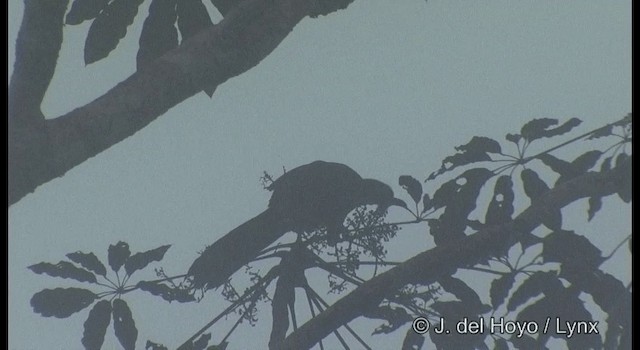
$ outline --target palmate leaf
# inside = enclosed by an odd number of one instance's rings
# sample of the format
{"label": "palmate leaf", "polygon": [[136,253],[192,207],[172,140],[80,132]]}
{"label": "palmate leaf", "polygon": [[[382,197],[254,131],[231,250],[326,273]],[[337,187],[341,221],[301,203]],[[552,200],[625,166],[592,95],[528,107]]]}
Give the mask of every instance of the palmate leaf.
{"label": "palmate leaf", "polygon": [[513,200],[514,202],[513,182],[510,176],[504,175],[497,179],[494,189],[494,193],[485,216],[485,223],[489,225],[501,224],[511,220],[514,211]]}
{"label": "palmate leaf", "polygon": [[594,217],[597,212],[601,209],[602,205],[602,197],[590,197],[588,203],[589,207],[588,208],[588,221],[591,221]]}
{"label": "palmate leaf", "polygon": [[137,55],[137,69],[141,70],[154,60],[170,50],[178,46],[178,32],[175,24],[177,19],[176,8],[176,0],[153,0],[149,8],[149,13],[143,25],[139,41],[139,49]]}
{"label": "palmate leaf", "polygon": [[165,300],[170,302],[175,301],[183,303],[186,302],[191,302],[196,300],[194,296],[190,294],[188,290],[176,288],[173,288],[163,284],[143,281],[140,281],[136,286],[142,290],[161,297]]}
{"label": "palmate leaf", "polygon": [[433,208],[433,202],[428,193],[425,193],[422,198],[423,208],[421,214],[423,214],[427,211]]}
{"label": "palmate leaf", "polygon": [[97,303],[94,306],[91,310],[84,324],[84,330],[81,342],[87,350],[100,350],[103,344],[106,331],[110,322],[112,309],[110,301],[102,300]]}
{"label": "palmate leaf", "polygon": [[[567,325],[561,322],[585,321],[591,321],[592,317],[585,307],[583,301],[578,298],[576,294],[568,290],[563,290],[553,294],[547,294],[541,299],[523,309],[517,316],[517,321],[533,321],[540,325],[545,324],[547,317],[554,321],[558,320],[565,326],[560,329],[566,329]],[[592,333],[588,334],[581,334],[569,338],[562,332],[548,332],[553,337],[564,339],[566,341],[568,349],[572,350],[593,349],[602,349],[602,340],[599,334]]]}
{"label": "palmate leaf", "polygon": [[165,245],[155,249],[144,252],[137,253],[129,257],[126,261],[124,265],[125,270],[128,275],[132,275],[136,271],[145,268],[148,264],[154,261],[161,261],[163,258],[166,252],[170,247],[170,245]]}
{"label": "palmate leaf", "polygon": [[79,251],[65,255],[72,261],[79,264],[84,268],[102,276],[106,276],[106,269],[102,262],[98,259],[94,253],[84,253]]}
{"label": "palmate leaf", "polygon": [[543,246],[542,257],[545,262],[557,262],[561,263],[562,268],[561,277],[567,274],[586,273],[596,269],[604,260],[599,249],[592,244],[586,237],[578,235],[571,231],[553,231],[543,238]]}
{"label": "palmate leaf", "polygon": [[449,276],[445,276],[437,280],[438,282],[444,290],[454,295],[459,300],[470,306],[467,311],[472,314],[481,313],[488,311],[486,306],[482,304],[481,300],[477,293],[463,281],[457,278]]}
{"label": "palmate leaf", "polygon": [[600,138],[612,135],[613,127],[613,125],[608,125],[595,131],[586,139],[590,140]]}
{"label": "palmate leaf", "polygon": [[632,199],[632,156],[622,153],[616,157],[616,161],[615,168],[618,174],[618,184],[616,192],[621,199],[626,203],[630,203]]}
{"label": "palmate leaf", "polygon": [[[531,169],[524,169],[521,173],[521,177],[523,184],[525,194],[530,198],[532,203],[539,197],[550,190],[549,189],[548,185],[540,178],[536,172]],[[541,222],[547,227],[552,230],[557,230],[561,229],[562,223],[562,215],[560,209],[550,210],[546,207],[541,210]]]}
{"label": "palmate leaf", "polygon": [[521,130],[521,134],[524,139],[530,142],[540,138],[547,138],[561,135],[570,131],[575,127],[581,124],[581,120],[577,118],[572,118],[558,127],[552,128],[551,127],[558,124],[558,120],[549,118],[542,118],[538,119],[534,119],[524,125]]}
{"label": "palmate leaf", "polygon": [[110,266],[114,272],[118,272],[121,267],[125,264],[131,253],[129,247],[129,245],[125,242],[120,241],[114,245],[110,245],[108,249],[108,262]]}
{"label": "palmate leaf", "polygon": [[138,7],[145,0],[113,0],[97,17],[91,25],[85,42],[84,55],[85,64],[90,64],[107,57],[110,52],[115,49],[119,42],[126,34],[128,26],[132,24],[135,17],[138,12]]}
{"label": "palmate leaf", "polygon": [[44,289],[34,294],[30,301],[33,311],[45,317],[50,317],[65,318],[91,305],[98,296],[89,290],[78,288],[58,288],[54,289]]}
{"label": "palmate leaf", "polygon": [[210,333],[206,333],[201,335],[198,339],[193,342],[193,350],[204,350],[207,346],[211,338],[211,334]]}
{"label": "palmate leaf", "polygon": [[498,142],[490,138],[474,136],[467,144],[456,147],[455,148],[459,153],[446,157],[443,161],[440,169],[430,174],[427,180],[433,180],[438,176],[448,171],[450,171],[458,167],[478,162],[491,160],[489,153],[493,153],[498,154],[502,152]]}
{"label": "palmate leaf", "polygon": [[61,261],[56,264],[47,263],[43,262],[29,266],[28,268],[38,274],[46,274],[53,277],[59,277],[67,279],[70,278],[82,282],[96,283],[97,281],[96,276],[91,272],[75,266],[71,263],[65,261]]}
{"label": "palmate leaf", "polygon": [[208,344],[211,339],[211,334],[209,333],[204,333],[198,339],[182,344],[179,348],[178,346],[177,350],[202,350],[209,349],[212,347],[207,347]]}
{"label": "palmate leaf", "polygon": [[493,280],[491,284],[490,291],[490,295],[491,303],[494,309],[498,308],[499,306],[503,304],[507,296],[515,281],[515,273],[507,273],[498,278]]}
{"label": "palmate leaf", "polygon": [[510,311],[514,311],[518,307],[525,304],[530,299],[543,293],[547,295],[555,293],[565,288],[560,281],[556,272],[552,271],[541,272],[539,271],[528,277],[515,291],[512,295],[507,305],[507,309]]}
{"label": "palmate leaf", "polygon": [[113,302],[113,312],[114,328],[115,334],[120,343],[125,350],[134,350],[138,332],[130,310],[126,302],[121,299],[115,299]]}
{"label": "palmate leaf", "polygon": [[532,202],[543,194],[549,191],[549,187],[539,176],[536,172],[531,169],[524,169],[521,173],[521,178],[523,183],[524,189],[525,194],[530,198]]}
{"label": "palmate leaf", "polygon": [[477,199],[481,189],[489,178],[493,177],[493,172],[484,168],[474,168],[466,171],[456,178],[442,185],[434,194],[434,207],[437,208],[445,206],[445,210],[439,218],[439,225],[435,226],[430,225],[430,233],[434,238],[434,242],[439,245],[453,239],[457,239],[464,236],[464,232],[469,223],[468,215],[476,208]]}
{"label": "palmate leaf", "polygon": [[423,193],[423,189],[421,183],[417,180],[411,176],[407,175],[403,175],[399,177],[399,184],[410,196],[416,204],[420,202]]}

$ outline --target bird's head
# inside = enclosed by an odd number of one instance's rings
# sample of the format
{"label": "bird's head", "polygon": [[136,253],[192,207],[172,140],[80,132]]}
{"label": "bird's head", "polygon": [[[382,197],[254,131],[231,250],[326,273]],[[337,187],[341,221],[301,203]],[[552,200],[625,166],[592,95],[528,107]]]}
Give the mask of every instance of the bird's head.
{"label": "bird's head", "polygon": [[370,204],[377,205],[376,213],[383,214],[390,206],[398,206],[406,208],[407,206],[405,202],[399,199],[394,197],[393,190],[387,185],[377,180],[371,179],[363,179],[360,191],[361,204]]}

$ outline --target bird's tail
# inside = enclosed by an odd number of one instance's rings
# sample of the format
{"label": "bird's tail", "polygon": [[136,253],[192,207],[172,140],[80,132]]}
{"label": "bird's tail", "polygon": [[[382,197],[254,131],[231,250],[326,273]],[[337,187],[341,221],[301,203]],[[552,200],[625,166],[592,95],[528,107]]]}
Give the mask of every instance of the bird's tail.
{"label": "bird's tail", "polygon": [[288,231],[283,224],[283,220],[279,220],[276,214],[272,210],[267,210],[234,229],[208,247],[204,251],[193,263],[189,269],[188,274],[192,279],[194,287],[199,288],[214,289],[224,284],[234,273],[257,257],[260,252],[274,242]]}

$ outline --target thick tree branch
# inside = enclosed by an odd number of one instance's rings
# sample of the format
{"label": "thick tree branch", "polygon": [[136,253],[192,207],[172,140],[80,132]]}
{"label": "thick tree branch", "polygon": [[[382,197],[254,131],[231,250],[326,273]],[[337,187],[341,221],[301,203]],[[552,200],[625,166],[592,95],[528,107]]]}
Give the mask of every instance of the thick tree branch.
{"label": "thick tree branch", "polygon": [[35,184],[39,184],[49,180],[43,165],[47,163],[50,148],[47,142],[45,120],[40,108],[46,91],[53,76],[62,42],[63,17],[69,1],[26,0],[23,19],[17,38],[15,50],[16,59],[8,93],[8,175],[9,205],[25,194],[17,195],[25,189],[35,188]]}
{"label": "thick tree branch", "polygon": [[535,227],[540,226],[541,219],[549,209],[557,210],[579,199],[595,195],[604,196],[616,193],[620,187],[631,175],[630,157],[627,164],[603,173],[588,173],[557,186],[542,196],[511,222],[481,231],[446,245],[442,245],[414,256],[404,263],[369,280],[299,328],[287,337],[280,348],[285,349],[308,349],[338,328],[376,308],[385,297],[392,294],[404,285],[411,283],[429,284],[434,282],[441,276],[451,275],[459,268],[472,265],[504,251],[517,242],[520,235],[531,232]]}
{"label": "thick tree branch", "polygon": [[15,50],[16,59],[8,93],[10,127],[23,127],[40,122],[44,119],[40,110],[45,93],[53,76],[62,42],[63,19],[69,0],[52,1],[48,0],[25,0],[23,20],[17,38]]}
{"label": "thick tree branch", "polygon": [[[235,76],[242,74],[256,65],[276,48],[300,20],[307,16],[325,12],[326,1],[308,0],[244,0],[232,9],[221,22],[187,40],[184,44],[161,57],[144,69],[140,70],[96,100],[67,114],[46,122],[46,135],[27,142],[46,142],[47,156],[42,156],[42,148],[27,147],[18,142],[25,137],[9,138],[10,158],[14,160],[9,170],[9,205],[13,204],[40,185],[62,175],[73,167],[94,156],[138,131],[174,106],[207,87],[214,87]],[[332,0],[333,11],[345,7],[354,0]]]}

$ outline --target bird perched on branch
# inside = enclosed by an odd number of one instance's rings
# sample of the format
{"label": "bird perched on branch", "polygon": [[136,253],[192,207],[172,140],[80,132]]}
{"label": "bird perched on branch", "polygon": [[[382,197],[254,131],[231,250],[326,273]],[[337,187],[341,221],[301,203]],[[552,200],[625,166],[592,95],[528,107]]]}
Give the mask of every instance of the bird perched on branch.
{"label": "bird perched on branch", "polygon": [[258,256],[262,250],[266,248],[287,232],[308,232],[323,227],[327,228],[328,242],[334,245],[339,241],[345,218],[355,208],[362,205],[377,205],[377,212],[384,212],[392,205],[407,207],[403,201],[394,197],[392,189],[387,185],[377,180],[361,178],[354,170],[343,164],[320,161],[315,161],[287,172],[277,179],[267,188],[273,192],[267,210],[234,229],[211,245],[197,258],[189,269],[188,274],[192,279],[194,287],[210,289],[217,288],[226,282],[232,274]]}

